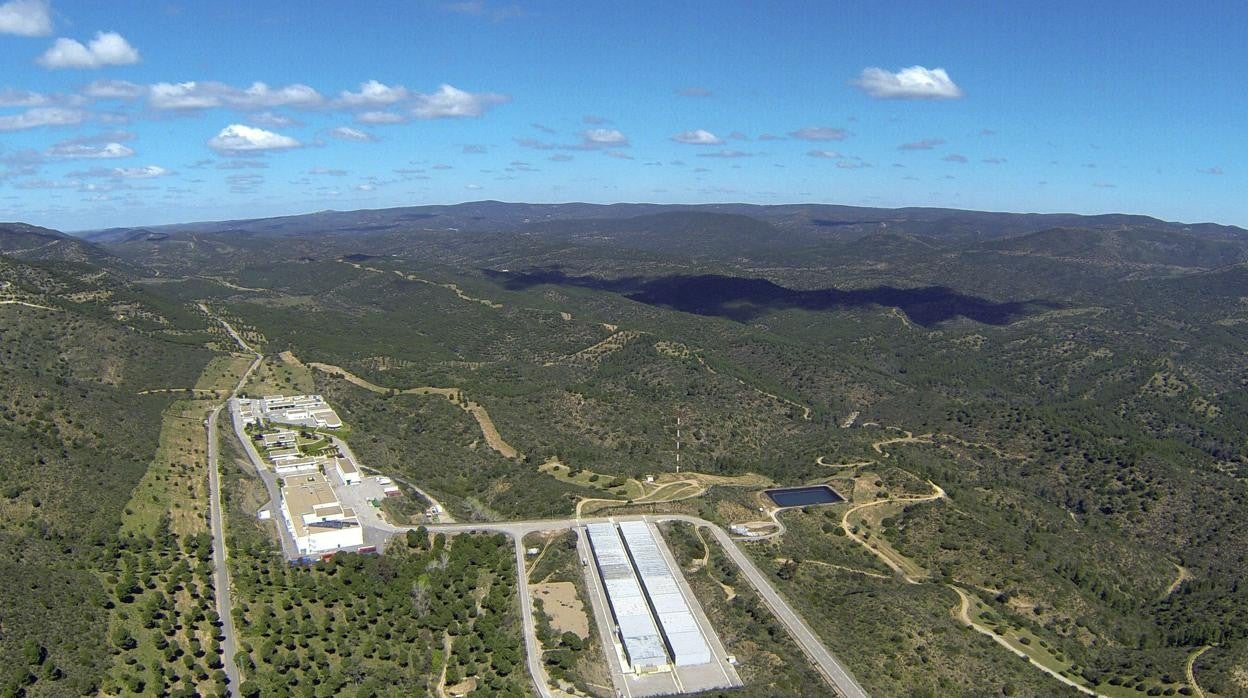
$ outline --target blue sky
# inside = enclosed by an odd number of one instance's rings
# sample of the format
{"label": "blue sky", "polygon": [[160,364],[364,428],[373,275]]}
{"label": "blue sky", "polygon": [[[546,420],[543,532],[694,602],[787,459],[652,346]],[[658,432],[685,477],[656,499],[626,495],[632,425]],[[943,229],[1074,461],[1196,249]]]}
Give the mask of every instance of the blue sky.
{"label": "blue sky", "polygon": [[1002,3],[774,2],[742,3],[454,1],[442,2],[92,2],[0,0],[0,216],[67,230],[486,199],[514,201],[831,203],[878,206],[931,206],[1018,211],[1126,212],[1247,226],[1248,96],[1235,69],[1248,61],[1248,6],[1241,3],[1105,2]]}

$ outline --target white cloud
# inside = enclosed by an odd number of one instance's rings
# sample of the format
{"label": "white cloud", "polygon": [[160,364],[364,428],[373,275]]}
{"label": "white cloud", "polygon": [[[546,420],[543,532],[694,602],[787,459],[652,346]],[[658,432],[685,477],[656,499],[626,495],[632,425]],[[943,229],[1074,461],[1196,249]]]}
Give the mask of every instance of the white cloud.
{"label": "white cloud", "polygon": [[841,141],[846,138],[847,133],[844,129],[829,127],[815,127],[805,127],[791,132],[787,135],[797,139],[812,141]]}
{"label": "white cloud", "polygon": [[230,106],[242,109],[269,108],[282,106],[301,107],[312,107],[321,104],[325,99],[314,89],[304,84],[293,84],[278,88],[271,88],[263,82],[255,82],[245,90],[227,88],[221,97]]}
{"label": "white cloud", "polygon": [[586,130],[581,133],[585,145],[600,146],[619,146],[628,144],[628,138],[620,131],[616,129],[605,129],[600,128]]}
{"label": "white cloud", "polygon": [[95,167],[88,170],[67,173],[67,177],[74,178],[102,178],[125,179],[148,179],[172,175],[176,173],[165,168],[155,165],[129,168],[117,168]]}
{"label": "white cloud", "polygon": [[82,93],[88,97],[99,99],[135,99],[144,95],[147,89],[143,86],[122,80],[97,80],[86,86]]}
{"label": "white cloud", "polygon": [[150,86],[148,102],[152,108],[166,110],[177,110],[204,109],[218,107],[222,104],[219,94],[205,84],[192,81],[178,83],[157,83]]}
{"label": "white cloud", "polygon": [[349,174],[346,170],[321,167],[317,166],[307,171],[307,174],[312,175],[325,175],[339,177]]}
{"label": "white cloud", "polygon": [[342,126],[334,128],[329,131],[330,135],[341,140],[360,141],[372,141],[376,140],[372,134],[349,127]]}
{"label": "white cloud", "polygon": [[262,82],[256,82],[246,89],[240,89],[217,82],[188,81],[180,83],[158,83],[150,86],[148,103],[152,108],[164,110],[184,110],[207,109],[225,106],[246,110],[279,107],[312,108],[322,104],[325,99],[314,89],[304,84],[295,84],[274,88]]}
{"label": "white cloud", "polygon": [[218,135],[210,139],[207,143],[209,147],[223,154],[272,150],[282,150],[300,147],[301,143],[294,138],[262,129],[240,124],[231,124],[221,130]]}
{"label": "white cloud", "polygon": [[510,96],[491,93],[470,93],[444,83],[435,94],[419,94],[415,96],[415,105],[412,112],[417,118],[425,119],[478,117],[493,106],[510,101]]}
{"label": "white cloud", "polygon": [[166,176],[174,174],[173,172],[162,167],[154,165],[149,165],[144,167],[128,168],[114,168],[113,173],[115,177],[145,179]]}
{"label": "white cloud", "polygon": [[916,65],[893,73],[877,67],[866,67],[854,83],[872,97],[880,99],[953,99],[962,97],[964,93],[952,80],[943,68],[930,69]]}
{"label": "white cloud", "polygon": [[0,91],[0,107],[20,107],[25,108],[43,106],[49,104],[52,100],[48,95],[24,90],[18,90],[6,88]]}
{"label": "white cloud", "polygon": [[840,152],[829,150],[810,150],[806,154],[811,157],[826,159],[841,159],[844,157]]}
{"label": "white cloud", "polygon": [[13,131],[31,129],[46,126],[68,126],[80,124],[87,118],[86,112],[76,109],[68,109],[57,107],[37,107],[18,114],[0,116],[0,131]]}
{"label": "white cloud", "polygon": [[66,141],[55,144],[45,154],[50,157],[68,159],[108,159],[129,157],[135,154],[134,150],[118,142],[110,142],[99,144],[87,143],[75,141]]}
{"label": "white cloud", "polygon": [[249,121],[253,124],[258,126],[273,127],[286,127],[290,126],[301,125],[297,120],[285,115],[274,112],[262,112],[249,117]]}
{"label": "white cloud", "polygon": [[670,139],[679,143],[698,145],[716,145],[721,144],[725,141],[712,133],[702,129],[697,129],[676,134]]}
{"label": "white cloud", "polygon": [[361,83],[359,92],[342,91],[337,102],[346,107],[383,106],[406,100],[410,96],[410,92],[403,86],[388,86],[376,80],[371,80]]}
{"label": "white cloud", "polygon": [[45,0],[13,0],[0,5],[0,34],[13,34],[23,36],[45,36],[52,33],[52,23],[49,7],[49,3]]}
{"label": "white cloud", "polygon": [[97,32],[94,38],[85,45],[75,40],[66,38],[58,38],[53,44],[36,62],[48,69],[62,69],[66,68],[91,69],[114,65],[127,65],[139,62],[140,58],[139,52],[128,43],[126,39],[116,32]]}
{"label": "white cloud", "polygon": [[967,163],[968,159],[964,156],[960,154],[949,154],[942,158],[943,161],[952,162],[963,164]]}
{"label": "white cloud", "polygon": [[368,111],[357,114],[355,118],[357,122],[367,124],[393,124],[406,122],[408,118],[396,113],[382,110],[375,110],[373,111]]}

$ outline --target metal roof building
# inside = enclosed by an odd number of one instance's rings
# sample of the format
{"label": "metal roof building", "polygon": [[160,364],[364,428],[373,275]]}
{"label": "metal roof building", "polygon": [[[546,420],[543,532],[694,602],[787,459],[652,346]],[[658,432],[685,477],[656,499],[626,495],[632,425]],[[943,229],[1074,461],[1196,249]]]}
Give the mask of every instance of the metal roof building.
{"label": "metal roof building", "polygon": [[643,673],[670,668],[670,663],[663,640],[652,616],[650,608],[624,545],[615,526],[608,523],[597,523],[586,526],[596,563],[627,658],[634,672]]}
{"label": "metal roof building", "polygon": [[657,619],[667,647],[677,666],[686,666],[710,663],[714,658],[672,570],[669,566],[652,527],[644,521],[626,521],[619,524],[619,529],[654,614]]}

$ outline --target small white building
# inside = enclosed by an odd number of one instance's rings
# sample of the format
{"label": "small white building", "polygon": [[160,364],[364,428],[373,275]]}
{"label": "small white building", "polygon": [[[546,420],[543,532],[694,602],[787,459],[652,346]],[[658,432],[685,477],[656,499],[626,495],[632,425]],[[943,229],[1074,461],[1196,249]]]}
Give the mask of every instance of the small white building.
{"label": "small white building", "polygon": [[337,429],[343,425],[336,413],[320,395],[299,395],[293,396],[271,395],[260,400],[263,417],[272,421],[309,427]]}
{"label": "small white building", "polygon": [[335,459],[335,467],[338,474],[344,484],[349,485],[358,484],[361,480],[360,472],[356,464],[349,458],[341,457]]}

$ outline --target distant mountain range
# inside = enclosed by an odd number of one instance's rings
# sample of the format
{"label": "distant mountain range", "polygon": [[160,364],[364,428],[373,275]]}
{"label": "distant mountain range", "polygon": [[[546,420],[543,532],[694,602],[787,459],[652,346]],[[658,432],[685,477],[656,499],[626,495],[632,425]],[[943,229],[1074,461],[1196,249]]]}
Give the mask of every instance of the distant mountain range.
{"label": "distant mountain range", "polygon": [[604,205],[583,203],[533,204],[481,201],[460,204],[349,211],[329,211],[289,216],[87,231],[80,236],[96,242],[118,242],[181,233],[226,233],[278,236],[295,236],[349,232],[398,232],[406,230],[517,231],[572,236],[695,233],[712,227],[728,229],[743,242],[757,244],[771,237],[804,243],[850,240],[880,232],[918,235],[957,242],[994,239],[1057,228],[1108,230],[1124,232],[1147,230],[1184,233],[1210,239],[1248,239],[1248,231],[1238,227],[1208,223],[1184,224],[1136,215],[1021,214],[936,208],[907,208],[893,209],[813,204],[763,205],[741,204],[672,205],[628,203]]}

